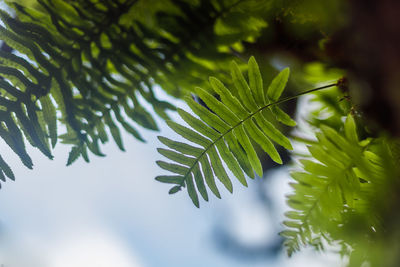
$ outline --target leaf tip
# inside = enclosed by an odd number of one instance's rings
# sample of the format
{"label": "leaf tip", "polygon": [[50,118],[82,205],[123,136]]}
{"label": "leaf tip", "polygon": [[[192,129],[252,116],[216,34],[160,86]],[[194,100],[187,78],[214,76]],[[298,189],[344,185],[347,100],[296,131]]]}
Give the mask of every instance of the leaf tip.
{"label": "leaf tip", "polygon": [[210,84],[211,83],[216,83],[214,82],[220,81],[214,76],[210,76],[209,79]]}
{"label": "leaf tip", "polygon": [[239,67],[235,60],[232,60],[230,63],[231,70],[234,71],[240,71],[239,68]]}
{"label": "leaf tip", "polygon": [[181,191],[181,186],[177,185],[179,186],[175,186],[173,187],[169,190],[168,194],[174,194],[178,192],[179,191]]}
{"label": "leaf tip", "polygon": [[162,162],[164,161],[158,160],[157,159],[156,164],[161,167],[160,164],[162,165],[163,163]]}
{"label": "leaf tip", "polygon": [[257,66],[257,62],[254,56],[251,56],[248,61],[249,66],[251,64],[256,64]]}

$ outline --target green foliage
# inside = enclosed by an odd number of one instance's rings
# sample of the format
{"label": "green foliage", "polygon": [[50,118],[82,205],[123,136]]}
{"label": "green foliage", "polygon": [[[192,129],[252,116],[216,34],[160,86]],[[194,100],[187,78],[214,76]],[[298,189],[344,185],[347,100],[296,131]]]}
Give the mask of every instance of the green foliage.
{"label": "green foliage", "polygon": [[299,165],[292,171],[291,175],[294,181],[291,185],[294,192],[288,196],[288,204],[292,210],[286,213],[286,219],[283,223],[286,229],[280,233],[285,239],[285,245],[289,255],[307,245],[313,246],[319,250],[324,249],[325,243],[334,247],[339,245],[341,249],[340,254],[349,256],[349,266],[360,266],[366,262],[374,266],[396,266],[392,261],[397,257],[392,254],[391,250],[387,250],[385,242],[389,242],[394,246],[399,246],[395,238],[386,238],[388,229],[397,232],[393,224],[399,223],[397,218],[389,219],[392,205],[398,205],[389,197],[398,189],[396,180],[399,176],[397,145],[397,141],[385,136],[374,136],[365,128],[360,114],[356,113],[348,98],[336,89],[317,93],[313,100],[318,102],[320,107],[313,111],[308,122],[317,131],[315,141],[308,141],[307,149],[309,153],[308,157],[303,156],[299,161]]}
{"label": "green foliage", "polygon": [[321,126],[321,131],[316,135],[318,142],[307,147],[312,158],[299,160],[303,170],[292,172],[291,176],[296,182],[291,185],[295,190],[295,194],[288,197],[288,204],[294,210],[285,214],[289,220],[283,223],[291,229],[283,231],[281,235],[285,237],[289,255],[294,251],[299,249],[300,244],[314,243],[314,233],[328,233],[328,229],[335,225],[344,224],[346,213],[362,209],[365,202],[361,195],[362,187],[379,181],[381,173],[378,167],[373,165],[368,156],[375,155],[365,147],[368,142],[359,142],[354,121],[350,114],[344,123],[342,133],[324,125]]}
{"label": "green foliage", "polygon": [[[139,141],[144,141],[137,126],[153,130],[159,129],[150,113],[142,104],[144,99],[161,118],[168,119],[166,111],[176,109],[171,104],[157,99],[154,93],[154,85],[161,85],[166,92],[179,97],[187,93],[183,90],[194,84],[201,84],[203,77],[220,70],[232,59],[230,47],[240,47],[241,41],[253,39],[266,24],[260,14],[247,18],[243,15],[257,8],[248,1],[210,1],[192,2],[176,0],[164,1],[142,1],[132,0],[110,1],[84,1],[40,0],[27,2],[14,0],[7,3],[16,11],[15,18],[0,9],[0,18],[4,25],[0,27],[1,40],[14,49],[13,53],[0,51],[0,101],[1,123],[0,135],[28,168],[32,168],[32,161],[25,149],[24,138],[48,157],[52,158],[51,150],[59,140],[72,146],[67,165],[82,156],[85,161],[89,161],[88,150],[98,156],[103,156],[99,145],[108,141],[109,132],[120,149],[125,150],[119,130],[124,129]],[[66,126],[66,132],[59,133],[58,121]],[[240,24],[231,19],[238,15],[243,17]],[[224,71],[218,74],[223,80]],[[245,23],[250,18],[251,24]]]}
{"label": "green foliage", "polygon": [[[144,140],[132,124],[126,121],[124,114],[141,126],[153,130],[157,130],[154,120],[138,101],[138,92],[151,104],[156,106],[160,116],[166,117],[163,109],[174,109],[171,105],[156,99],[151,85],[147,79],[142,78],[143,71],[135,70],[141,66],[139,61],[135,64],[127,64],[136,56],[125,57],[122,53],[111,53],[113,48],[110,42],[120,42],[117,37],[125,31],[117,26],[118,18],[131,3],[130,1],[102,6],[85,1],[68,4],[61,1],[38,1],[36,10],[13,3],[19,20],[12,18],[5,11],[0,11],[0,17],[6,27],[0,27],[2,39],[11,47],[22,54],[15,54],[1,51],[0,68],[2,97],[2,127],[1,136],[18,155],[26,166],[32,168],[32,163],[25,149],[23,136],[35,147],[39,148],[42,153],[52,159],[50,143],[53,148],[59,138],[64,143],[73,145],[67,164],[70,164],[81,155],[88,162],[87,149],[96,155],[103,156],[98,145],[107,141],[106,127],[110,132],[118,146],[123,149],[119,128],[124,128],[139,140]],[[59,136],[57,128],[57,119],[67,125],[67,132]],[[116,21],[106,19],[108,12],[114,12]],[[113,115],[121,125],[118,127],[114,122]],[[127,65],[136,71],[128,70]],[[14,134],[13,138],[6,137]]]}
{"label": "green foliage", "polygon": [[162,161],[156,162],[160,167],[176,174],[172,176],[157,176],[156,180],[166,183],[177,184],[170,190],[170,194],[175,193],[185,186],[195,206],[199,207],[198,191],[204,200],[208,201],[207,185],[213,194],[220,199],[220,195],[215,182],[217,177],[229,192],[233,192],[232,183],[221,161],[225,162],[227,167],[243,185],[247,186],[245,174],[254,179],[254,170],[258,176],[262,176],[263,172],[259,158],[254,147],[254,143],[258,144],[276,163],[283,164],[280,156],[272,142],[273,141],[287,149],[292,149],[290,141],[269,121],[268,113],[273,113],[279,121],[283,121],[289,116],[282,111],[278,112],[273,107],[280,103],[279,99],[287,82],[289,74],[289,69],[285,69],[276,76],[272,81],[266,92],[264,91],[261,73],[255,60],[252,56],[248,63],[249,73],[248,83],[236,63],[231,62],[231,76],[236,89],[236,96],[221,82],[216,77],[211,77],[209,81],[213,91],[213,95],[198,87],[194,90],[198,97],[205,103],[206,107],[187,97],[186,102],[198,118],[183,110],[178,108],[179,115],[191,128],[183,126],[171,121],[167,123],[174,131],[196,146],[170,140],[164,137],[159,137],[160,141],[170,149],[158,149],[159,153],[175,163],[169,163]]}
{"label": "green foliage", "polygon": [[[314,140],[296,138],[302,144],[308,144],[308,152],[292,172],[292,193],[287,200],[292,210],[286,213],[285,228],[282,232],[289,255],[308,244],[322,250],[324,243],[342,246],[341,254],[350,255],[350,266],[360,266],[366,261],[373,266],[397,266],[398,256],[385,246],[400,248],[398,240],[400,219],[393,210],[398,207],[400,141],[367,128],[363,115],[352,102],[346,86],[336,81],[346,73],[339,69],[326,70],[321,61],[309,62],[325,56],[322,51],[332,32],[346,21],[337,15],[343,6],[342,1],[211,0],[207,1],[167,0],[74,0],[9,0],[9,5],[16,12],[11,16],[0,9],[0,37],[13,51],[0,50],[0,136],[29,169],[33,163],[26,149],[26,141],[52,160],[52,150],[59,141],[71,145],[67,166],[81,157],[88,162],[90,153],[102,157],[101,146],[112,138],[120,149],[125,150],[120,130],[124,130],[140,141],[145,141],[139,129],[159,130],[151,111],[166,121],[172,129],[185,139],[181,142],[160,136],[159,140],[167,147],[157,149],[170,162],[158,161],[158,166],[174,174],[157,176],[156,180],[173,186],[168,193],[173,194],[185,188],[194,204],[199,207],[199,195],[208,202],[210,192],[220,199],[216,179],[230,192],[234,192],[230,172],[246,187],[248,177],[263,176],[259,152],[260,147],[276,163],[282,164],[281,157],[273,143],[291,151],[292,146],[287,132],[282,131],[280,124],[293,127],[297,123],[277,105],[304,94],[338,85],[339,89],[318,92],[313,100],[319,107],[309,113],[308,124],[316,132]],[[235,59],[257,54],[264,58],[262,67],[286,63],[286,57],[274,57],[282,47],[282,42],[298,49],[296,57],[305,59],[305,72],[291,77],[291,83],[331,81],[336,82],[289,97],[281,97],[289,78],[289,68],[283,70],[265,87],[258,65],[252,56],[247,64]],[[176,110],[173,105],[158,99],[154,91],[157,85],[173,97],[184,98],[194,114],[177,109],[186,126],[168,120],[167,110]],[[13,171],[0,155],[0,181],[15,180]],[[265,31],[270,23],[273,27],[269,33]],[[244,77],[242,70],[247,70],[248,80]],[[296,67],[297,61],[287,64]]]}

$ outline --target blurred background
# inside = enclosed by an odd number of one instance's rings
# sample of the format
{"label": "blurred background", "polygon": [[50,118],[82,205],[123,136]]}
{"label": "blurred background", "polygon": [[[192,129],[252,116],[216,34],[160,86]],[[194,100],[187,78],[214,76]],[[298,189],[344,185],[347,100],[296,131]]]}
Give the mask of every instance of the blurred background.
{"label": "blurred background", "polygon": [[[101,147],[107,158],[92,156],[90,164],[85,163],[81,158],[71,166],[65,167],[71,146],[58,144],[54,152],[55,159],[51,162],[39,152],[28,145],[28,151],[35,163],[34,170],[28,170],[4,142],[0,143],[2,155],[12,167],[17,178],[15,182],[2,183],[0,194],[0,267],[79,267],[84,266],[101,267],[105,266],[132,267],[187,266],[194,267],[213,266],[217,267],[300,266],[342,266],[343,262],[337,254],[329,253],[320,254],[312,249],[304,249],[289,259],[282,247],[282,241],[278,234],[282,229],[283,214],[287,209],[284,196],[290,192],[288,165],[266,172],[264,176],[249,181],[249,187],[245,188],[234,181],[234,194],[221,190],[222,201],[212,196],[209,203],[202,202],[200,209],[195,208],[185,191],[171,196],[167,194],[169,186],[155,181],[154,177],[164,173],[155,163],[160,157],[155,148],[162,146],[157,138],[158,133],[144,129],[139,130],[148,143],[141,143],[122,131],[126,152],[121,152],[113,142]],[[335,12],[336,1],[325,1],[333,8],[315,9],[317,1],[312,0],[305,6],[296,4],[297,13],[291,14],[293,10],[289,8],[285,11],[296,26],[282,22],[279,18],[273,20],[265,35],[260,40],[260,44],[246,43],[247,49],[260,58],[265,58],[263,69],[274,70],[290,64],[301,77],[303,66],[296,61],[312,62],[320,56],[316,44],[321,45],[321,38],[325,38],[325,32],[319,29],[332,25],[337,26]],[[172,139],[181,140],[158,116],[151,112],[158,124],[162,135]],[[156,88],[157,97],[185,109],[184,103],[166,95],[165,91]],[[304,16],[311,11],[323,18],[317,30],[309,31],[307,21],[314,22],[315,18]],[[174,121],[181,122],[176,114],[169,113]],[[300,83],[298,78],[295,85],[290,85],[293,92]],[[154,108],[141,101],[150,112]],[[5,7],[0,0],[0,9]],[[287,109],[296,109],[295,104]],[[228,24],[236,22],[231,19]]]}
{"label": "blurred background", "polygon": [[[281,247],[281,241],[278,235],[286,206],[285,195],[290,191],[287,167],[266,173],[264,177],[249,181],[249,188],[245,188],[238,183],[234,184],[234,195],[222,190],[222,201],[212,197],[209,203],[202,202],[200,210],[194,207],[187,194],[181,192],[171,196],[167,194],[168,185],[156,182],[153,177],[163,173],[154,162],[161,157],[155,149],[161,145],[156,137],[157,133],[148,131],[143,133],[148,143],[143,144],[126,135],[124,139],[127,152],[122,152],[111,142],[103,148],[108,157],[102,158],[92,156],[90,165],[79,159],[73,166],[65,167],[69,147],[59,144],[54,151],[55,160],[50,161],[34,149],[29,151],[35,160],[35,167],[32,171],[18,164],[19,159],[1,142],[1,151],[13,166],[17,178],[15,182],[3,183],[0,193],[0,263],[8,267],[49,267],[80,266],[107,267],[111,266],[126,267],[191,266],[341,266],[342,261],[336,255],[327,253],[323,254],[306,249],[289,259]],[[161,134],[173,139],[178,137],[160,119]],[[157,94],[183,108],[183,103],[170,98],[158,89]],[[179,121],[175,114],[171,114],[174,119]]]}

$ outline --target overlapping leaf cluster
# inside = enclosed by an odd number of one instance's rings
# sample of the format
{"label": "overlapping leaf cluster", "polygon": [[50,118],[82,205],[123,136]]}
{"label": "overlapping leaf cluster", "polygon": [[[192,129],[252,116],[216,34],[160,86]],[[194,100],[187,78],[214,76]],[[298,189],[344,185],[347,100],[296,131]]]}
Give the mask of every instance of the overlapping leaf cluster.
{"label": "overlapping leaf cluster", "polygon": [[[378,257],[374,258],[378,253],[368,255],[365,249],[379,240],[386,232],[382,219],[385,212],[381,205],[387,205],[386,194],[392,190],[387,190],[398,174],[395,157],[390,148],[394,145],[387,139],[366,137],[360,140],[353,115],[349,114],[338,130],[320,123],[320,130],[316,135],[317,141],[307,147],[311,157],[300,160],[301,170],[293,171],[291,175],[295,182],[291,184],[294,190],[293,194],[288,196],[288,205],[293,209],[286,213],[287,220],[282,223],[287,227],[281,234],[285,239],[285,245],[290,255],[305,245],[312,245],[318,249],[323,248],[323,240],[329,244],[340,244],[345,255],[350,255],[350,266],[360,266],[364,261],[377,260],[382,261],[384,252]],[[377,245],[373,248],[377,250],[381,248]]]}
{"label": "overlapping leaf cluster", "polygon": [[[143,140],[133,125],[127,121],[126,116],[145,128],[157,130],[156,122],[139,102],[137,92],[151,104],[157,106],[156,110],[162,116],[166,117],[163,110],[167,108],[173,108],[169,104],[156,99],[144,70],[140,68],[140,61],[131,62],[136,55],[124,56],[124,52],[129,54],[128,44],[115,44],[124,30],[117,26],[118,19],[133,2],[94,4],[88,1],[78,1],[68,4],[62,1],[38,1],[41,12],[14,3],[18,19],[14,19],[4,11],[0,11],[0,16],[6,27],[0,27],[1,37],[5,43],[19,53],[0,51],[1,97],[2,117],[2,131],[1,136],[20,157],[27,167],[32,168],[32,162],[25,150],[23,134],[33,146],[39,148],[47,157],[52,158],[50,147],[55,145],[59,136],[66,143],[73,145],[68,161],[69,165],[81,155],[88,161],[87,149],[97,155],[102,156],[98,142],[104,143],[108,140],[107,127],[120,149],[124,149],[119,130],[121,126],[139,140]],[[67,132],[60,136],[57,130],[57,118],[67,125]],[[111,11],[115,16],[109,16]]]}
{"label": "overlapping leaf cluster", "polygon": [[[224,17],[232,12],[245,13],[251,1],[212,1],[190,2],[177,0],[165,1],[151,1],[123,0],[119,1],[97,0],[83,1],[43,0],[31,1],[26,6],[24,1],[13,0],[8,2],[16,13],[14,17],[0,10],[0,18],[4,24],[0,29],[0,37],[14,52],[0,50],[0,112],[1,124],[0,135],[21,159],[27,167],[32,168],[32,161],[25,149],[24,137],[48,157],[52,158],[51,149],[59,141],[73,145],[68,159],[68,165],[81,156],[88,162],[88,150],[101,157],[100,143],[108,142],[110,132],[120,149],[124,149],[120,131],[121,127],[139,140],[144,141],[138,130],[137,125],[153,130],[158,129],[153,118],[143,105],[143,99],[149,103],[154,111],[164,119],[168,118],[165,111],[174,107],[168,103],[158,100],[153,91],[155,84],[161,85],[165,91],[175,96],[183,95],[181,88],[204,80],[203,77],[218,69],[232,57],[229,47],[258,34],[259,29],[266,26],[261,19],[253,18],[260,24],[246,35],[240,36],[246,24],[230,24]],[[1,159],[0,167],[9,178],[14,178],[5,162]],[[66,126],[66,131],[60,132],[57,128],[58,120]],[[216,33],[214,29],[231,29],[230,35],[225,31]],[[147,23],[146,19],[155,23]]]}
{"label": "overlapping leaf cluster", "polygon": [[162,161],[156,162],[160,167],[176,174],[171,176],[164,175],[156,177],[158,181],[166,183],[176,184],[169,192],[175,193],[185,186],[189,195],[195,205],[199,207],[198,191],[204,200],[208,200],[207,186],[218,198],[220,194],[215,182],[216,178],[225,186],[228,191],[232,192],[232,183],[226,172],[223,162],[243,185],[247,185],[245,174],[254,179],[254,170],[257,175],[262,176],[263,172],[261,164],[254,148],[255,142],[276,162],[282,164],[280,156],[272,142],[273,141],[287,149],[292,149],[291,143],[268,119],[267,115],[272,112],[277,120],[293,127],[296,123],[282,110],[277,105],[289,77],[289,69],[285,69],[275,77],[266,91],[264,89],[261,75],[255,59],[251,57],[248,64],[248,83],[236,63],[232,61],[231,68],[231,76],[236,90],[230,90],[214,77],[210,77],[210,83],[213,90],[213,95],[198,87],[195,90],[196,95],[205,103],[206,107],[202,106],[191,98],[187,97],[186,102],[199,119],[184,110],[178,109],[180,116],[191,128],[186,127],[171,121],[167,123],[174,131],[195,145],[174,141],[163,137],[158,139],[170,149],[161,148],[157,150],[174,163],[169,163]]}
{"label": "overlapping leaf cluster", "polygon": [[286,215],[290,220],[284,222],[285,225],[291,229],[280,233],[287,238],[286,243],[289,254],[298,249],[301,243],[313,243],[313,233],[326,231],[327,224],[334,222],[338,224],[343,220],[344,213],[348,210],[354,209],[360,205],[360,186],[361,188],[360,176],[372,176],[364,181],[376,180],[377,171],[365,156],[372,152],[367,151],[363,152],[363,148],[358,139],[353,118],[349,114],[344,125],[344,135],[329,127],[322,125],[321,130],[316,136],[318,141],[314,144],[307,147],[311,155],[311,159],[301,159],[302,171],[294,171],[291,175],[297,182],[291,184],[295,191],[294,195],[289,196],[288,205],[295,210],[287,213]]}

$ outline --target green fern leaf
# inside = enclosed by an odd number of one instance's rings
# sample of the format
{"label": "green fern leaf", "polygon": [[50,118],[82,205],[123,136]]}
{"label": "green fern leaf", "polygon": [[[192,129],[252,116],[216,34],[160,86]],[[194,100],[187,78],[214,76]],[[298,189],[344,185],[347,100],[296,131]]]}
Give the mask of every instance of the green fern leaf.
{"label": "green fern leaf", "polygon": [[345,135],[348,140],[353,143],[357,143],[358,141],[355,122],[352,116],[349,116],[346,120],[344,125],[344,129]]}
{"label": "green fern leaf", "polygon": [[109,113],[104,116],[105,121],[109,128],[112,136],[115,142],[119,148],[120,150],[125,151],[122,140],[119,128],[116,125],[113,121]]}
{"label": "green fern leaf", "polygon": [[175,186],[173,187],[169,190],[169,194],[174,194],[181,190],[181,187],[179,186]]}
{"label": "green fern leaf", "polygon": [[283,110],[276,106],[272,106],[271,109],[272,112],[275,116],[278,121],[288,126],[293,127],[297,125],[296,121],[295,121],[286,113]]}
{"label": "green fern leaf", "polygon": [[289,76],[290,73],[289,68],[286,68],[280,72],[272,81],[269,87],[268,86],[267,94],[270,101],[277,101],[280,97],[285,87],[288,80]]}
{"label": "green fern leaf", "polygon": [[186,157],[183,155],[179,153],[174,151],[161,148],[158,148],[157,151],[164,156],[169,159],[178,163],[186,166],[190,166],[195,162],[195,158],[190,157]]}
{"label": "green fern leaf", "polygon": [[43,116],[45,121],[46,121],[48,128],[49,136],[51,140],[51,144],[53,149],[57,142],[57,121],[56,110],[54,106],[51,101],[51,100],[49,96],[45,96],[40,99],[40,100],[42,107]]}
{"label": "green fern leaf", "polygon": [[245,186],[247,186],[247,182],[244,174],[240,167],[239,162],[238,164],[237,160],[227,146],[225,142],[221,139],[220,140],[216,142],[216,146],[222,158],[236,178]]}
{"label": "green fern leaf", "polygon": [[225,139],[230,149],[234,155],[237,159],[242,169],[243,169],[247,176],[251,177],[249,178],[254,178],[255,176],[254,172],[252,168],[249,160],[245,152],[234,135],[233,132],[229,132],[231,133],[226,134]]}
{"label": "green fern leaf", "polygon": [[236,137],[238,141],[242,146],[247,155],[248,158],[251,166],[259,176],[262,176],[263,171],[262,170],[262,166],[257,154],[253,146],[252,145],[250,140],[244,129],[244,128],[243,124],[239,125],[233,129],[233,133]]}
{"label": "green fern leaf", "polygon": [[15,178],[14,174],[9,166],[0,155],[0,169],[6,176],[12,180],[15,180]]}
{"label": "green fern leaf", "polygon": [[254,88],[254,96],[256,101],[259,106],[261,106],[265,104],[264,91],[263,87],[263,83],[260,71],[257,63],[254,57],[252,57],[254,56],[250,57],[248,65],[249,69],[248,71],[249,81],[250,88]]}
{"label": "green fern leaf", "polygon": [[210,189],[214,194],[217,198],[221,198],[220,194],[216,185],[212,170],[209,161],[210,160],[207,155],[204,155],[204,156],[200,158],[200,161],[205,180],[207,184]]}
{"label": "green fern leaf", "polygon": [[[246,108],[250,111],[255,111],[257,110],[257,106],[250,88],[245,79],[236,62],[233,61],[231,64],[231,74],[233,82],[238,92],[240,99]],[[255,87],[251,89],[255,90]]]}
{"label": "green fern leaf", "polygon": [[[168,139],[164,137],[159,137],[160,141],[171,149],[158,149],[159,153],[175,163],[157,162],[160,167],[180,176],[158,176],[156,180],[166,183],[179,183],[179,187],[187,187],[188,193],[195,206],[199,207],[198,191],[204,200],[208,201],[207,187],[216,197],[221,198],[215,180],[218,179],[229,192],[233,192],[233,184],[227,173],[228,168],[243,185],[247,186],[246,174],[253,179],[255,171],[259,177],[263,175],[262,167],[255,148],[256,143],[276,162],[282,164],[280,156],[272,141],[288,149],[292,149],[290,142],[267,118],[265,111],[277,104],[277,98],[272,103],[264,93],[261,74],[255,59],[251,57],[249,61],[249,84],[245,79],[237,64],[232,61],[231,68],[231,75],[239,97],[235,97],[217,78],[211,77],[209,81],[214,93],[218,95],[221,101],[216,98],[213,94],[199,87],[195,88],[195,93],[205,103],[206,107],[201,105],[189,97],[185,99],[195,116],[179,108],[178,113],[191,128],[170,121],[166,122],[173,130],[188,141],[201,146],[197,147]],[[274,97],[279,97],[288,78],[288,70],[284,70],[274,81],[270,87]],[[178,191],[176,186],[171,189],[174,193]],[[277,117],[283,117],[279,113]]]}
{"label": "green fern leaf", "polygon": [[155,178],[156,180],[164,183],[177,184],[179,185],[180,184],[183,182],[183,176],[179,176],[175,175],[167,176],[163,175],[165,176],[158,176]]}
{"label": "green fern leaf", "polygon": [[4,182],[6,181],[6,178],[2,170],[0,170],[0,180]]}
{"label": "green fern leaf", "polygon": [[223,103],[231,109],[233,113],[240,117],[240,119],[242,119],[246,118],[249,114],[246,109],[242,106],[241,102],[231,94],[230,90],[225,87],[223,83],[216,78],[211,76],[209,80],[212,87],[216,93],[220,96]]}
{"label": "green fern leaf", "polygon": [[201,155],[202,153],[202,149],[183,143],[171,140],[167,138],[160,136],[157,138],[165,145],[183,154],[191,155],[192,156],[197,157]]}
{"label": "green fern leaf", "polygon": [[67,166],[71,165],[74,161],[76,161],[81,154],[80,149],[79,147],[74,146],[69,153],[69,154],[67,162]]}
{"label": "green fern leaf", "polygon": [[198,190],[205,201],[208,201],[208,194],[205,185],[203,177],[200,170],[199,164],[196,164],[194,168],[194,170],[192,174],[194,178],[196,184],[197,190]]}

